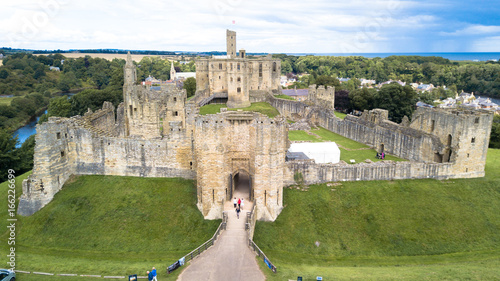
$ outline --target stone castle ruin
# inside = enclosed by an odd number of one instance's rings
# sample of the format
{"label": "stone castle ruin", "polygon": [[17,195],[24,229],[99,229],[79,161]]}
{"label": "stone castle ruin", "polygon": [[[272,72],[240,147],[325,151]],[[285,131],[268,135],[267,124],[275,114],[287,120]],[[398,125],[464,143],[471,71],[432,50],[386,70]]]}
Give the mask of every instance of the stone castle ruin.
{"label": "stone castle ruin", "polygon": [[[129,55],[124,70],[124,101],[116,108],[106,101],[101,110],[69,118],[52,117],[46,122],[37,126],[33,173],[24,182],[18,211],[20,215],[31,215],[49,203],[71,175],[107,175],[149,177],[178,177],[197,180],[197,206],[206,219],[221,219],[224,202],[231,199],[242,179],[247,179],[249,188],[247,198],[255,202],[257,219],[274,221],[283,208],[283,186],[294,184],[296,175],[300,174],[306,184],[334,181],[381,180],[416,178],[433,178],[437,179],[483,177],[487,150],[493,116],[491,112],[476,110],[418,108],[410,121],[397,124],[388,120],[388,111],[379,109],[365,111],[361,117],[349,116],[342,120],[334,116],[334,88],[312,87],[306,103],[275,98],[274,94],[279,93],[280,61],[269,58],[247,58],[243,50],[236,54],[236,33],[227,30],[227,56],[197,59],[197,91],[194,98],[187,100],[185,91],[172,86],[148,87],[137,85],[136,69]],[[378,150],[410,160],[405,162],[382,161],[373,163],[348,164],[342,161],[336,164],[318,164],[308,160],[284,160],[289,146],[287,119],[303,119],[346,137],[371,146]],[[226,111],[210,115],[199,115],[199,108],[206,103],[226,101],[229,107],[243,107],[257,101],[266,101],[279,110],[280,116],[270,118],[259,113],[243,111]]]}

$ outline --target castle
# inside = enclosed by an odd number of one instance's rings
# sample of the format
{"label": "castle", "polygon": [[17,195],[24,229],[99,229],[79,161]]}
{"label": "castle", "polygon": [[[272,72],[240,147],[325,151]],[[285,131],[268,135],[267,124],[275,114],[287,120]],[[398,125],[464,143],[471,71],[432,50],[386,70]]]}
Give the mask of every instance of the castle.
{"label": "castle", "polygon": [[[206,219],[221,218],[225,200],[231,200],[240,180],[248,178],[248,198],[255,202],[257,219],[275,220],[283,208],[283,187],[295,183],[295,175],[300,174],[306,184],[334,181],[383,180],[414,178],[433,178],[437,179],[479,177],[483,176],[487,150],[493,116],[491,112],[477,110],[418,108],[410,122],[406,119],[400,124],[388,121],[388,111],[379,109],[364,112],[361,117],[349,116],[342,120],[334,115],[334,88],[311,87],[307,103],[274,98],[275,94],[280,92],[279,80],[280,62],[269,57],[252,59],[246,57],[243,50],[236,56],[236,33],[227,30],[227,56],[197,59],[197,91],[194,98],[187,100],[185,91],[172,86],[148,87],[137,85],[136,68],[129,55],[124,70],[123,102],[116,108],[106,101],[101,110],[69,118],[52,117],[46,122],[37,126],[33,173],[23,183],[23,191],[18,210],[19,215],[31,215],[50,202],[71,175],[109,175],[147,177],[179,177],[197,180],[197,206]],[[284,160],[289,144],[287,119],[305,119],[331,131],[410,161],[402,162],[384,161],[373,163],[348,164],[342,161],[337,164],[318,164],[308,160]],[[199,108],[206,103],[226,101],[229,107],[244,107],[253,102],[268,102],[280,111],[279,117],[271,118],[259,113],[243,111],[224,111],[210,115],[199,115]]]}

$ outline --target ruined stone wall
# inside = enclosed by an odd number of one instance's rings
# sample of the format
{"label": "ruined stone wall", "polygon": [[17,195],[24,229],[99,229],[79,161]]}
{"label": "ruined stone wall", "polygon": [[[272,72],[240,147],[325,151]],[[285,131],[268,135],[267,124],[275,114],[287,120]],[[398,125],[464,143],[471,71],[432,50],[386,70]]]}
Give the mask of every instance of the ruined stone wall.
{"label": "ruined stone wall", "polygon": [[311,85],[309,86],[308,95],[308,101],[312,102],[314,105],[322,108],[330,110],[334,110],[335,94],[335,88],[331,86],[327,86],[326,90],[325,87],[321,85],[316,88],[316,85]]}
{"label": "ruined stone wall", "polygon": [[196,117],[195,132],[195,156],[197,164],[198,196],[198,206],[205,218],[219,218],[222,200],[230,200],[232,176],[240,172],[248,173],[252,179],[253,193],[254,198],[259,207],[258,217],[262,219],[274,220],[282,209],[283,165],[288,144],[287,137],[287,128],[285,122],[279,118],[271,119],[258,113],[236,111]]}
{"label": "ruined stone wall", "polygon": [[187,94],[185,90],[180,90],[175,87],[162,87],[159,91],[139,85],[132,85],[124,87],[124,116],[126,120],[127,136],[147,138],[161,138],[171,133],[174,127],[184,128],[185,124],[185,106]]}
{"label": "ruined stone wall", "polygon": [[[114,116],[114,110],[105,104],[103,109],[82,117],[78,116],[70,118],[50,118],[49,121],[37,126],[33,173],[23,183],[23,194],[21,198],[18,212],[22,215],[31,215],[51,201],[53,197],[62,187],[65,181],[72,175],[111,175],[149,177],[182,177],[194,180],[196,173],[193,167],[193,158],[190,133],[181,128],[163,139],[122,138],[113,136],[110,131],[103,131],[102,126],[108,123],[110,116]],[[102,125],[101,127],[92,127],[92,123]]]}
{"label": "ruined stone wall", "polygon": [[280,112],[280,114],[284,116],[289,119],[294,120],[294,117],[297,116],[304,117],[303,115],[307,112],[309,107],[307,104],[300,102],[291,100],[279,99],[272,96],[268,96],[268,102],[275,108]]}
{"label": "ruined stone wall", "polygon": [[337,164],[318,164],[305,161],[291,161],[286,162],[285,181],[286,184],[295,184],[294,175],[299,172],[302,176],[305,184],[309,184],[322,183],[336,181],[358,181],[381,180],[412,179],[422,179],[427,178],[442,179],[471,177],[471,173],[456,174],[452,163],[433,163],[411,162],[404,162],[384,161],[373,163],[362,163],[351,165],[344,162]]}
{"label": "ruined stone wall", "polygon": [[492,123],[493,115],[490,111],[460,109],[436,110],[425,108],[419,108],[414,114],[410,127],[433,135],[439,138],[442,145],[440,148],[429,152],[429,157],[434,157],[434,161],[439,162],[454,162],[456,173],[474,173],[478,176],[484,176],[484,170]]}

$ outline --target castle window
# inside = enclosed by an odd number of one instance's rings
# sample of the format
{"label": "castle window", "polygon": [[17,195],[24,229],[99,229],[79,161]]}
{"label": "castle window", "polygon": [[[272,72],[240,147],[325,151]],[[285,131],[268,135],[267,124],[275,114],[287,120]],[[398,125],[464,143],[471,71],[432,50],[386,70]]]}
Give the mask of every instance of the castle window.
{"label": "castle window", "polygon": [[259,77],[262,77],[262,63],[259,63]]}
{"label": "castle window", "polygon": [[175,111],[174,114],[174,116],[178,116],[178,111]]}
{"label": "castle window", "polygon": [[222,63],[219,63],[219,69],[222,70]]}
{"label": "castle window", "polygon": [[240,63],[238,63],[237,66],[237,70],[240,70]]}
{"label": "castle window", "polygon": [[474,136],[471,140],[471,143],[475,143],[475,138]]}
{"label": "castle window", "polygon": [[241,78],[239,76],[237,79],[237,82],[241,82]]}
{"label": "castle window", "polygon": [[431,120],[431,132],[433,132],[435,128],[435,120]]}
{"label": "castle window", "polygon": [[193,167],[193,162],[188,163],[190,164],[190,169],[194,168]]}
{"label": "castle window", "polygon": [[66,132],[65,134],[65,138],[69,137],[68,136]]}
{"label": "castle window", "polygon": [[241,91],[241,87],[238,87],[237,90],[238,93],[242,92]]}
{"label": "castle window", "polygon": [[273,62],[273,72],[276,72],[277,66],[276,62]]}
{"label": "castle window", "polygon": [[467,154],[467,158],[469,158],[470,154],[468,152]]}
{"label": "castle window", "polygon": [[231,62],[230,67],[230,69],[233,70],[233,66]]}
{"label": "castle window", "polygon": [[177,100],[176,96],[175,98],[174,96],[173,101],[176,102]]}
{"label": "castle window", "polygon": [[475,120],[475,122],[473,123],[478,124],[480,119],[478,118],[480,117],[476,117]]}
{"label": "castle window", "polygon": [[219,81],[221,78],[221,76],[219,76]]}
{"label": "castle window", "polygon": [[59,132],[56,133],[56,138],[59,139],[61,138],[61,133]]}
{"label": "castle window", "polygon": [[61,157],[64,157],[65,156],[65,152],[63,151],[61,151]]}

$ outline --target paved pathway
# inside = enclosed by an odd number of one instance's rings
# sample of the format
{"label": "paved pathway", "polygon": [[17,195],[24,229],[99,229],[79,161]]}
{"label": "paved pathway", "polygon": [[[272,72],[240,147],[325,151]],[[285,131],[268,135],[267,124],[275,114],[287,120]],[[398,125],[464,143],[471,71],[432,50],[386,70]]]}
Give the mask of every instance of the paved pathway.
{"label": "paved pathway", "polygon": [[251,208],[252,204],[248,199],[248,193],[244,190],[241,192],[235,191],[236,198],[245,198],[244,210],[240,214],[240,218],[237,219],[232,201],[225,204],[225,208],[228,212],[228,221],[226,230],[222,232],[215,244],[210,248],[199,256],[192,260],[188,266],[180,275],[178,280],[185,281],[199,280],[204,281],[256,281],[265,280],[265,276],[260,270],[257,262],[255,253],[247,246],[247,235],[245,230],[246,214]]}

